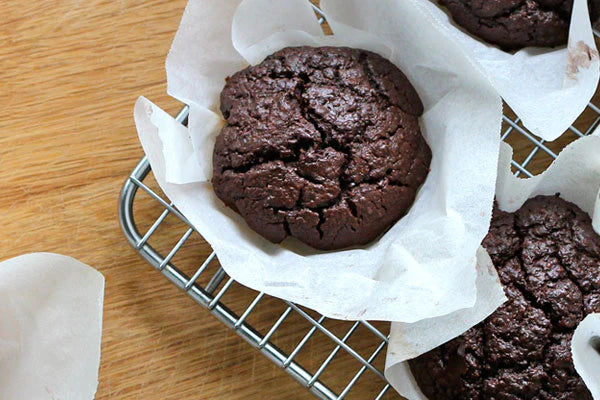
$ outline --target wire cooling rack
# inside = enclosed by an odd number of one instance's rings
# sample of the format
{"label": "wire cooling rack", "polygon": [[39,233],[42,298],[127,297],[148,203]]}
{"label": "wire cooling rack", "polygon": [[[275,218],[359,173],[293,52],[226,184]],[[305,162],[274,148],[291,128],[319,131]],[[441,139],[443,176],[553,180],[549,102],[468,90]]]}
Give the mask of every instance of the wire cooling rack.
{"label": "wire cooling rack", "polygon": [[[176,286],[202,306],[234,332],[285,371],[318,398],[331,400],[357,397],[356,392],[362,398],[383,399],[399,398],[383,376],[385,351],[388,341],[389,324],[363,321],[354,322],[330,320],[321,315],[290,302],[281,300],[244,288],[227,275],[219,265],[215,253],[206,254],[191,268],[184,268],[175,261],[192,239],[203,240],[186,219],[166,198],[154,183],[148,159],[143,157],[127,179],[123,187],[119,203],[119,217],[126,238],[139,254]],[[503,119],[502,139],[513,146],[515,151],[512,163],[514,174],[530,177],[544,170],[567,144],[594,131],[600,124],[600,100],[598,94],[574,124],[555,142],[547,142],[537,138],[524,128],[519,119],[506,107]],[[143,229],[136,224],[136,215],[142,211],[136,205],[144,195],[158,215],[150,226]],[[168,225],[168,231],[179,229],[182,233],[178,241],[168,248],[158,248],[155,243],[163,242],[160,235],[167,235],[162,225]],[[188,108],[186,105],[175,118],[182,124],[187,124]],[[293,337],[278,335],[287,324],[292,325]],[[323,353],[315,356],[313,349],[317,349]],[[352,371],[347,375],[341,371]]]}

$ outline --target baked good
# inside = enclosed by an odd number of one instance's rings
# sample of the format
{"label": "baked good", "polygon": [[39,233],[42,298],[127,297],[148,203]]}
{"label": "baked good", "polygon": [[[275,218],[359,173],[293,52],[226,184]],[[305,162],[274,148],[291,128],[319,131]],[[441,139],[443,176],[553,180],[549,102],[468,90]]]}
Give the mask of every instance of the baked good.
{"label": "baked good", "polygon": [[228,206],[239,213],[251,228],[272,242],[280,242],[289,235],[317,249],[329,250],[365,244],[373,240],[406,213],[413,202],[418,189],[428,175],[431,152],[420,131],[418,117],[423,113],[423,106],[417,93],[404,74],[389,61],[369,51],[339,47],[294,47],[283,49],[269,56],[261,63],[238,72],[229,78],[221,94],[221,110],[226,122],[216,140],[213,156],[213,184],[216,195]]}
{"label": "baked good", "polygon": [[[514,50],[529,46],[552,47],[562,45],[567,43],[573,0],[437,0],[447,7],[456,23],[474,35],[489,43],[497,45],[505,50]],[[588,4],[592,21],[597,20],[600,12],[600,0],[589,0]]]}
{"label": "baked good", "polygon": [[539,196],[528,200],[515,214],[494,210],[490,231],[483,242],[495,265],[509,300],[485,320],[462,335],[409,362],[411,370],[424,394],[430,399],[553,399],[592,400],[591,395],[574,368],[570,351],[570,344],[573,333],[578,324],[587,314],[600,311],[600,237],[592,230],[590,217],[575,205],[555,196]]}

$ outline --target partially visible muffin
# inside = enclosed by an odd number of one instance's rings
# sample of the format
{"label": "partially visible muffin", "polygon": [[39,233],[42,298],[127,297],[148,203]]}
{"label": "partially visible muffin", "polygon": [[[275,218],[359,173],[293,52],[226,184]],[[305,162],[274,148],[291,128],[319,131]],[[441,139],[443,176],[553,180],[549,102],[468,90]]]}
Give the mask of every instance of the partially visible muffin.
{"label": "partially visible muffin", "polygon": [[221,111],[227,122],[216,140],[213,158],[213,185],[217,196],[228,206],[240,214],[251,228],[272,242],[280,242],[288,236],[292,236],[317,249],[330,250],[369,243],[404,215],[413,203],[416,193],[428,174],[431,157],[431,151],[421,134],[418,119],[424,109],[416,91],[404,74],[388,60],[370,51],[340,47],[294,47],[281,50],[268,57],[260,64],[246,68],[230,77],[221,94]]}
{"label": "partially visible muffin", "polygon": [[591,400],[592,396],[574,369],[570,348],[573,331],[588,313],[600,312],[600,237],[593,231],[590,217],[575,205],[555,196],[539,196],[529,200],[515,214],[494,210],[490,231],[483,242],[499,273],[508,301],[485,320],[462,335],[421,356],[409,361],[410,368],[421,390],[430,400],[459,399],[534,399]]}
{"label": "partially visible muffin", "polygon": [[[456,23],[474,35],[489,43],[497,45],[505,50],[514,50],[529,46],[552,47],[566,44],[567,42],[573,4],[573,0],[437,0],[447,7]],[[587,0],[592,21],[597,21],[600,11],[600,0]]]}

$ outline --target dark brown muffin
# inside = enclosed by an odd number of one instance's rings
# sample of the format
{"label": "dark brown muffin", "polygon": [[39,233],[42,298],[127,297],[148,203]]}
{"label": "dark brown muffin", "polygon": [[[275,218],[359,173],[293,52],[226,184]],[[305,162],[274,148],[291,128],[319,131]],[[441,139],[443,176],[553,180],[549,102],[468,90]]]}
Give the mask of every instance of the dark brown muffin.
{"label": "dark brown muffin", "polygon": [[592,400],[591,394],[574,369],[570,349],[572,335],[579,322],[589,313],[600,312],[600,237],[593,231],[589,216],[576,206],[555,196],[539,196],[529,200],[515,214],[494,210],[490,231],[482,243],[490,255],[504,285],[508,301],[484,321],[453,340],[409,362],[411,370],[424,394],[431,400],[456,399],[533,399]]}
{"label": "dark brown muffin", "polygon": [[314,248],[327,250],[365,244],[373,240],[406,213],[413,202],[418,189],[428,175],[431,153],[420,132],[418,118],[423,113],[423,106],[415,90],[403,73],[389,61],[374,53],[362,50],[338,47],[297,47],[283,49],[268,57],[261,63],[238,72],[229,79],[221,94],[221,110],[226,122],[216,141],[213,159],[213,183],[216,195],[228,206],[241,214],[251,228],[272,242],[279,242],[291,235]]}
{"label": "dark brown muffin", "polygon": [[[529,46],[552,47],[562,45],[567,43],[573,0],[437,0],[447,7],[456,23],[463,27],[471,33],[489,43],[497,45],[505,50],[514,50]],[[597,20],[600,12],[600,0],[589,0],[588,4],[592,21]]]}

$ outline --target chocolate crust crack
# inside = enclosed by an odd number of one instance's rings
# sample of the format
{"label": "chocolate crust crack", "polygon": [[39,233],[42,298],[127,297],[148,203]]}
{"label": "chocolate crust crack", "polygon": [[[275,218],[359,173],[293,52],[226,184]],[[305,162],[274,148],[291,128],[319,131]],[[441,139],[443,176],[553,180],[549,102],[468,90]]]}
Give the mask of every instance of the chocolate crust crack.
{"label": "chocolate crust crack", "polygon": [[431,151],[420,132],[418,118],[424,110],[417,93],[404,74],[389,61],[374,53],[363,50],[339,47],[294,47],[281,50],[268,57],[261,63],[238,72],[229,79],[221,94],[221,110],[226,123],[216,140],[213,157],[213,185],[217,196],[228,206],[240,214],[251,228],[272,242],[279,243],[289,235],[317,249],[330,250],[369,243],[405,214],[414,201],[416,193],[428,174],[431,157]]}

